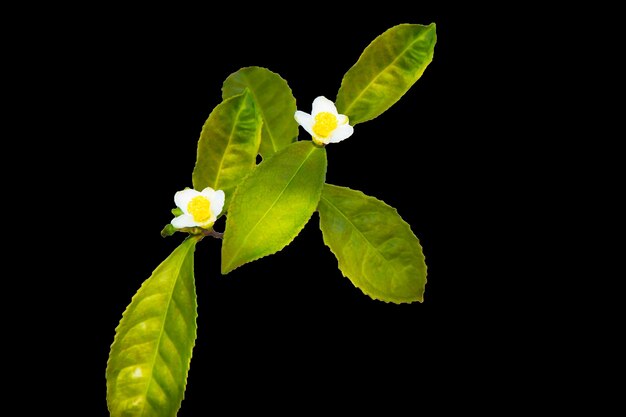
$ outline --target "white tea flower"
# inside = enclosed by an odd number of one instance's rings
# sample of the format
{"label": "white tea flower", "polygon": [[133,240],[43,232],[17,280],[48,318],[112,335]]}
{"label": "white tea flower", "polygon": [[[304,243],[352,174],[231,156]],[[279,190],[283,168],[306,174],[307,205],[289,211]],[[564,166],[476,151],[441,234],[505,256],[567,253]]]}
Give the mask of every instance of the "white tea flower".
{"label": "white tea flower", "polygon": [[225,199],[225,193],[221,190],[216,190],[208,187],[200,192],[192,189],[187,189],[177,192],[174,197],[175,204],[183,211],[183,214],[173,219],[171,223],[176,229],[191,227],[200,227],[206,229],[210,229],[216,221],[217,217],[222,211]]}
{"label": "white tea flower", "polygon": [[349,125],[348,117],[338,113],[334,103],[323,96],[319,96],[313,102],[311,114],[300,111],[296,111],[294,116],[296,121],[311,135],[314,142],[319,145],[325,145],[329,143],[337,143],[347,138],[353,134],[354,128]]}

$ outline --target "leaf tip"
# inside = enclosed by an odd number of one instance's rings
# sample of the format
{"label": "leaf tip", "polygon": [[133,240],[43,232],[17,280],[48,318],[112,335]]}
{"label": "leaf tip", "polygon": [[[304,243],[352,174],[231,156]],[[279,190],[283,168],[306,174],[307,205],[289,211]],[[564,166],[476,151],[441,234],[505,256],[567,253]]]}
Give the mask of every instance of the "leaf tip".
{"label": "leaf tip", "polygon": [[436,23],[434,22],[433,22],[426,26],[426,30],[429,34],[431,38],[433,43],[436,43],[437,39]]}

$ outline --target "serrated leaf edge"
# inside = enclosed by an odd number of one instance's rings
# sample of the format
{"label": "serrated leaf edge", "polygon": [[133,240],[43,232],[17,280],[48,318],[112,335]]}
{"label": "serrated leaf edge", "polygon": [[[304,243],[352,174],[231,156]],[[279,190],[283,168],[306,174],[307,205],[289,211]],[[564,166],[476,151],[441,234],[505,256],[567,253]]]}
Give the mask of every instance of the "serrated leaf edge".
{"label": "serrated leaf edge", "polygon": [[[355,67],[359,64],[363,56],[368,49],[383,38],[387,33],[397,28],[404,26],[420,26],[436,30],[436,25],[434,22],[427,25],[405,23],[394,26],[386,30],[371,41],[363,51],[353,66],[349,68],[342,78],[340,86],[337,95],[338,96],[343,87],[345,80],[345,76]],[[364,93],[381,75],[384,72],[412,47],[416,43],[422,38],[421,34],[420,37],[416,38],[409,46],[405,47],[403,51],[367,84],[367,85],[349,105],[341,110],[343,114],[349,114],[350,110],[353,106]],[[388,110],[393,104],[385,109],[380,114],[368,119],[352,122],[353,126],[357,124],[362,123],[376,119],[378,117]],[[420,74],[419,74],[417,79],[421,78],[426,69],[434,59],[434,50],[433,53]],[[412,84],[398,99],[398,100],[408,92],[412,86]],[[436,34],[435,36],[435,45],[436,43]]]}
{"label": "serrated leaf edge", "polygon": [[[200,151],[200,140],[208,127],[209,121],[212,117],[217,107],[224,105],[228,102],[233,101],[237,99],[241,99],[241,103],[239,103],[235,120],[231,128],[225,150],[220,159],[220,167],[213,182],[207,185],[214,189],[217,189],[220,176],[222,175],[222,168],[225,156],[228,150],[232,145],[234,133],[247,98],[249,98],[253,106],[255,115],[258,120],[257,133],[256,131],[255,137],[258,141],[260,147],[261,134],[263,127],[263,120],[260,114],[259,107],[255,100],[252,92],[247,87],[240,93],[226,98],[212,110],[202,127],[199,139],[197,145],[196,154],[199,155]],[[196,183],[196,171],[198,164],[198,156],[196,159],[192,173],[192,183],[195,189],[199,190],[204,187],[198,186]],[[240,182],[250,173],[248,172]],[[257,145],[257,155],[259,148]],[[228,209],[226,207],[224,211]]]}
{"label": "serrated leaf edge", "polygon": [[[119,331],[131,305],[132,305],[136,298],[152,276],[154,270],[148,278],[144,280],[139,288],[132,297],[130,302],[125,309],[119,322],[115,329],[115,334],[114,339],[109,348],[109,356],[107,360],[107,366],[105,370],[105,380],[107,375],[111,360],[111,350],[114,344],[118,341]],[[194,334],[190,357],[186,367],[187,371],[185,377],[183,386],[186,388],[189,374],[191,360],[193,356],[193,351],[197,337],[197,320],[198,316],[197,301],[196,304],[196,309],[193,318],[194,330]],[[187,240],[193,239],[196,240],[187,250],[195,251],[198,238],[194,236],[188,236],[179,246],[183,244]],[[179,272],[188,254],[187,252],[181,259],[180,264],[176,267]],[[186,389],[184,389],[182,395],[181,402],[178,406],[177,412],[178,412],[185,398]],[[170,304],[169,302],[163,317],[166,317]],[[194,281],[194,295],[197,297],[197,292]],[[107,385],[107,408],[109,407],[108,400],[108,382]],[[192,258],[192,273],[194,273],[194,279],[195,281],[195,276]],[[159,336],[159,341],[162,336],[163,330]],[[174,287],[178,281],[179,280],[175,280]],[[152,382],[151,380],[147,387],[149,387]],[[163,263],[161,262],[155,269]],[[178,247],[174,249],[175,251]]]}
{"label": "serrated leaf edge", "polygon": [[[313,210],[310,215],[302,224],[297,230],[287,244],[283,246],[284,247],[273,252],[258,256],[240,265],[235,266],[234,268],[226,269],[222,267],[221,272],[223,275],[227,275],[229,273],[242,266],[274,254],[278,252],[288,246],[300,233],[304,228],[311,218],[313,214],[316,210]],[[285,188],[286,189],[293,179],[297,174],[313,152],[314,148],[311,152],[307,157],[291,179]],[[318,197],[317,199],[319,205],[319,200],[321,196],[324,184],[323,181],[317,192]],[[231,204],[236,201],[235,196],[239,190],[238,186],[233,195],[233,199],[231,200]],[[267,159],[268,161],[281,151],[287,148],[284,148],[273,154]],[[323,174],[325,179],[327,171],[327,163]],[[252,173],[261,165],[258,165],[248,176],[252,175]],[[227,227],[224,233],[227,233],[228,229]],[[298,141],[293,143],[300,142]]]}
{"label": "serrated leaf edge", "polygon": [[[375,300],[387,303],[400,304],[407,304],[417,302],[423,303],[426,287],[421,299],[418,298],[414,299],[395,299],[391,297],[386,300],[355,285],[353,281],[345,274],[341,268],[338,256],[331,248],[322,229],[321,219],[321,215],[317,209],[320,225],[320,231],[322,231],[322,236],[325,246],[327,246],[337,261],[339,271],[340,271],[343,277],[347,278],[352,285],[369,297]],[[396,208],[377,198],[366,194],[361,191],[341,186],[344,188],[361,194],[367,198],[382,203],[393,210],[397,214],[400,219],[402,224],[406,227],[415,235],[410,226],[400,215]],[[426,261],[426,257],[418,237],[418,243],[424,257],[425,271],[425,285],[427,282],[427,273],[428,267]],[[326,199],[323,199],[329,204],[334,207],[335,206]],[[335,186],[337,185],[327,184],[325,185]],[[324,198],[321,194],[320,200]]]}
{"label": "serrated leaf edge", "polygon": [[[224,86],[226,82],[230,77],[238,72],[249,69],[263,69],[275,75],[283,81],[284,81],[291,95],[295,99],[293,92],[286,79],[279,74],[271,70],[266,67],[256,66],[247,66],[243,67],[232,73],[226,78],[222,84],[221,90],[223,99],[227,99],[224,96]],[[246,87],[249,91],[255,103],[258,112],[261,116],[262,120],[264,124],[265,119],[265,113],[263,107],[258,104],[257,96],[254,91]],[[274,135],[271,130],[267,127],[265,127],[269,134],[270,143],[271,143],[273,152],[272,155],[281,150],[276,148],[275,142]],[[295,143],[297,141],[292,139],[291,143]],[[293,139],[297,138],[297,132],[296,135]]]}

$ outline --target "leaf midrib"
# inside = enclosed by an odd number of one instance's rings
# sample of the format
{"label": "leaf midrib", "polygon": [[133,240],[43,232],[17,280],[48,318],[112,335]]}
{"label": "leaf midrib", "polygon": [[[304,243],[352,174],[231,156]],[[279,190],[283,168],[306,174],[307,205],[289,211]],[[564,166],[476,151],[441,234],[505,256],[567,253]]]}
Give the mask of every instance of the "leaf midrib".
{"label": "leaf midrib", "polygon": [[387,71],[387,69],[396,63],[400,58],[404,56],[406,52],[412,48],[414,44],[421,40],[426,32],[424,31],[411,43],[407,47],[403,49],[401,53],[397,55],[397,57],[387,65],[366,85],[357,96],[343,112],[344,114],[348,114],[351,109],[354,105],[361,97],[380,76]]}
{"label": "leaf midrib", "polygon": [[265,127],[268,133],[273,152],[274,153],[278,151],[274,141],[274,136],[269,126],[271,124],[267,123],[267,119],[265,115],[264,107],[260,105],[260,103],[257,97],[256,91],[254,89],[250,89],[252,95],[255,102],[256,106],[259,111],[264,122],[263,127]]}
{"label": "leaf midrib", "polygon": [[237,256],[241,251],[247,241],[249,237],[268,214],[274,207],[280,199],[293,180],[298,174],[306,162],[310,157],[316,148],[312,148],[309,152],[293,175],[291,177],[283,189],[266,212],[264,214],[255,224],[250,230],[250,231],[244,238],[242,242],[239,246],[239,248],[231,258],[231,262],[228,263],[229,270]]}
{"label": "leaf midrib", "polygon": [[216,190],[218,189],[219,179],[221,175],[223,163],[224,163],[225,156],[228,151],[229,147],[231,146],[231,142],[234,136],[234,133],[238,124],[242,110],[243,112],[245,93],[240,99],[240,104],[235,117],[231,131],[229,135],[228,142],[225,148],[223,153],[222,153],[219,165],[216,175],[214,183],[212,188]]}
{"label": "leaf midrib", "polygon": [[148,393],[154,380],[154,370],[157,358],[159,354],[159,349],[162,342],[162,338],[165,332],[165,324],[168,313],[173,301],[173,293],[177,283],[181,276],[180,272],[183,264],[188,254],[188,251],[194,246],[194,242],[189,242],[189,246],[181,258],[176,267],[177,274],[177,278],[173,280],[173,283],[169,291],[170,296],[166,307],[163,311],[162,318],[163,325],[160,330],[153,358],[152,357],[151,366],[150,379],[147,384],[145,392],[143,396],[146,400],[142,408],[142,416],[147,403]]}
{"label": "leaf midrib", "polygon": [[[334,209],[358,232],[362,239],[366,241],[371,248],[375,250],[375,252],[387,262],[393,265],[393,263],[376,247],[369,241],[363,233],[338,207],[334,205],[331,201],[324,197],[322,192],[321,198]],[[395,266],[394,269],[395,271]]]}

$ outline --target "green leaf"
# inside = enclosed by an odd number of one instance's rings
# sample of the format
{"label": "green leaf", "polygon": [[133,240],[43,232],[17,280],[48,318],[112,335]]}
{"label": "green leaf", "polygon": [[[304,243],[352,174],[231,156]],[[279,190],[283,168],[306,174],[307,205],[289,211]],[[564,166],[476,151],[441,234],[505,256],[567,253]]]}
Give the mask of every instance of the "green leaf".
{"label": "green leaf", "polygon": [[285,80],[277,74],[265,68],[252,66],[243,68],[232,74],[223,82],[222,95],[224,99],[243,92],[246,88],[251,92],[263,120],[262,138],[259,152],[265,159],[295,141],[298,135],[298,125],[294,118],[296,110],[296,101],[289,86]]}
{"label": "green leaf", "polygon": [[107,389],[107,402],[111,417],[175,417],[183,399],[192,351],[196,337],[197,308],[193,267],[193,254],[197,239],[189,237],[162,263],[142,285],[125,311],[117,329],[111,349],[106,371]]}
{"label": "green leaf", "polygon": [[418,301],[422,302],[426,281],[426,264],[418,238],[413,233],[410,227],[398,214],[396,210],[379,200],[348,188],[326,184],[323,189],[319,204],[320,225],[325,243],[336,256],[341,271],[357,287],[372,298],[388,302],[401,303]]}
{"label": "green leaf", "polygon": [[227,99],[215,107],[209,116],[202,129],[198,145],[196,164],[192,175],[194,188],[199,191],[207,187],[211,187],[216,190],[222,189],[226,193],[225,211],[227,210],[230,199],[237,185],[255,167],[261,136],[262,120],[256,109],[252,95],[249,91],[245,90],[241,94]]}
{"label": "green leaf", "polygon": [[231,204],[231,208],[227,217],[222,249],[222,273],[225,274],[244,264],[274,253],[285,247],[293,240],[306,224],[317,206],[325,177],[327,165],[326,152],[324,148],[315,146],[312,141],[300,141],[288,146],[260,164],[239,186]]}
{"label": "green leaf", "polygon": [[403,24],[392,27],[376,38],[364,51],[354,66],[349,69],[343,79],[337,96],[336,105],[339,112],[348,116],[352,125],[373,119],[384,112],[400,99],[421,76],[428,65],[432,60],[436,41],[436,25],[433,23],[427,26],[415,24]]}

